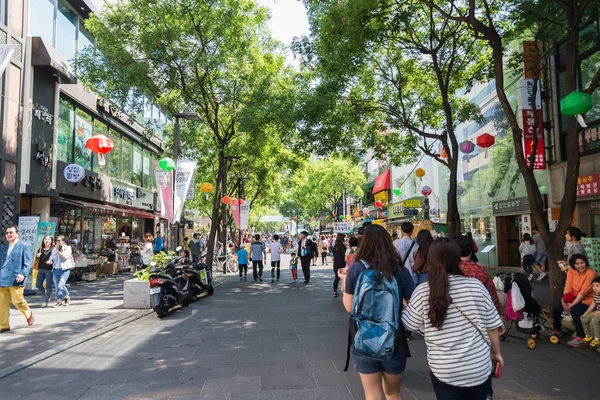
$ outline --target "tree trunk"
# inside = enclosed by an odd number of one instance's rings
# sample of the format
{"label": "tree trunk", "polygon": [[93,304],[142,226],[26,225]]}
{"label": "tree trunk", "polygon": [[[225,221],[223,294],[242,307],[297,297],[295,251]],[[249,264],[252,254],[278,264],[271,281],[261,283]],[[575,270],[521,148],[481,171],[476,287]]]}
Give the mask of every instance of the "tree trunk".
{"label": "tree trunk", "polygon": [[207,248],[207,253],[206,264],[212,269],[215,240],[219,229],[219,221],[220,223],[219,212],[220,200],[222,196],[221,189],[221,183],[224,175],[225,163],[224,153],[223,149],[220,149],[219,154],[217,179],[215,183],[215,195],[213,201],[213,207],[211,220],[212,220],[211,228]]}
{"label": "tree trunk", "polygon": [[448,156],[448,165],[450,173],[449,190],[447,196],[448,205],[447,216],[448,233],[450,237],[461,232],[461,220],[458,208],[457,190],[458,182],[458,176],[457,166],[459,155],[457,151],[452,157]]}

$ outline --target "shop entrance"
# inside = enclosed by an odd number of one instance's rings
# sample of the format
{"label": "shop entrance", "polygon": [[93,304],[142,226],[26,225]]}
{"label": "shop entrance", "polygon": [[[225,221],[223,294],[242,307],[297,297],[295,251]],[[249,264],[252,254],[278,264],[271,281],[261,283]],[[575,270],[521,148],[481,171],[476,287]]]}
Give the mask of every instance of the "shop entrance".
{"label": "shop entrance", "polygon": [[590,215],[591,219],[590,224],[591,222],[591,237],[598,238],[600,237],[600,210],[594,210],[596,211],[591,211]]}
{"label": "shop entrance", "polygon": [[504,266],[518,267],[521,265],[519,247],[520,242],[521,216],[502,216],[500,217],[496,217],[496,228],[497,248],[498,266]]}

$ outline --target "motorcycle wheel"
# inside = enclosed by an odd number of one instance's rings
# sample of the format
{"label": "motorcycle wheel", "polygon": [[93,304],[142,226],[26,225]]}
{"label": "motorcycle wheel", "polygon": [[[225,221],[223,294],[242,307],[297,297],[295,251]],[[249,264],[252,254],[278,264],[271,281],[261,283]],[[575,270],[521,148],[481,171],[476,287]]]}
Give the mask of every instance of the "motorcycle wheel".
{"label": "motorcycle wheel", "polygon": [[154,307],[154,311],[155,311],[158,317],[162,319],[168,315],[168,310],[166,307],[162,306],[159,305],[159,306]]}
{"label": "motorcycle wheel", "polygon": [[214,293],[214,287],[211,285],[207,291],[208,295],[213,295]]}
{"label": "motorcycle wheel", "polygon": [[182,300],[181,304],[183,307],[187,307],[189,306],[191,301],[190,299],[190,295],[187,296],[187,297]]}

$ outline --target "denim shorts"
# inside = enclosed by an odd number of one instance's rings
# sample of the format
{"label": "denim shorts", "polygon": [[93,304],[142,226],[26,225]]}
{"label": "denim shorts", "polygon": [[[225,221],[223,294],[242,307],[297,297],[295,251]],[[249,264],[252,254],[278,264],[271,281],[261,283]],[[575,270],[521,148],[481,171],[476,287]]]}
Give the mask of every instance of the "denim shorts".
{"label": "denim shorts", "polygon": [[353,347],[352,352],[352,357],[354,361],[354,367],[359,373],[366,374],[374,374],[383,371],[389,374],[397,375],[401,373],[405,370],[407,358],[403,353],[391,360],[385,361],[378,360],[359,354]]}
{"label": "denim shorts", "polygon": [[541,251],[536,251],[533,263],[536,265],[544,265],[546,262],[547,255],[547,251],[545,250],[539,250]]}

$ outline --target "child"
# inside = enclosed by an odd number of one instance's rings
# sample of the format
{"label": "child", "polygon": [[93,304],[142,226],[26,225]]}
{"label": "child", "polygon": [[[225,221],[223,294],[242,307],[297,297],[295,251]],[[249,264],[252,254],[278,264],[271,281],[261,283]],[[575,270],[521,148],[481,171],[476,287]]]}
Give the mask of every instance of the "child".
{"label": "child", "polygon": [[536,247],[534,241],[529,233],[525,233],[523,236],[523,240],[519,247],[520,252],[522,260],[522,267],[524,271],[528,274],[528,280],[531,281],[533,277],[533,268],[534,256],[536,252]]}
{"label": "child", "polygon": [[[238,251],[237,255],[238,259],[239,271],[240,282],[245,281],[247,281],[248,259],[248,254],[249,254],[245,247],[243,247]],[[242,278],[242,274],[243,272],[243,276]]]}
{"label": "child", "polygon": [[294,283],[297,282],[297,276],[298,262],[298,258],[296,255],[296,253],[292,252],[291,255],[290,268],[292,275],[293,281]]}
{"label": "child", "polygon": [[590,305],[586,312],[582,315],[581,320],[584,329],[585,335],[583,342],[588,343],[600,353],[600,277],[597,277],[592,280],[592,289],[595,295],[594,300]]}

